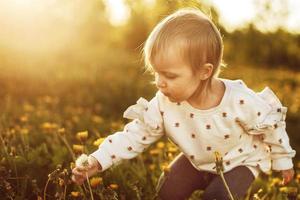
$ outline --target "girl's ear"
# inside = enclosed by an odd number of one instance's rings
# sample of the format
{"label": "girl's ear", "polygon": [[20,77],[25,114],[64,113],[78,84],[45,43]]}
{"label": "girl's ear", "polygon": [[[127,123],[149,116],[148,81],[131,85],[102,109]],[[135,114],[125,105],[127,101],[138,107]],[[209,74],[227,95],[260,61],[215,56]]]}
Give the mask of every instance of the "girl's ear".
{"label": "girl's ear", "polygon": [[205,80],[211,77],[213,70],[213,65],[210,63],[205,63],[203,66],[202,65],[198,71],[199,71],[199,76],[201,80]]}

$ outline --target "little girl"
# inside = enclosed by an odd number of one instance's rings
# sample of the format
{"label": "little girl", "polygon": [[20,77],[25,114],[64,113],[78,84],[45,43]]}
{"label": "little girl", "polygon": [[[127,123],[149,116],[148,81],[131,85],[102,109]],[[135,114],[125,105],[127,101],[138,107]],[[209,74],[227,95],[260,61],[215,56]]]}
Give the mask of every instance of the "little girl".
{"label": "little girl", "polygon": [[[123,159],[130,159],[136,156],[161,137],[165,135],[177,145],[182,152],[170,165],[170,173],[161,176],[157,187],[158,196],[165,200],[182,200],[188,198],[195,189],[204,189],[203,200],[213,199],[222,200],[228,199],[228,194],[220,178],[216,173],[214,152],[219,152],[223,158],[225,178],[233,195],[238,198],[243,198],[251,184],[260,172],[267,173],[271,170],[281,171],[285,185],[293,178],[294,173],[292,159],[295,155],[295,151],[289,146],[289,139],[285,129],[285,118],[287,110],[269,88],[265,88],[262,92],[256,93],[247,87],[243,81],[218,78],[223,52],[223,45],[221,36],[218,30],[211,20],[199,10],[193,9],[181,9],[162,20],[153,30],[145,43],[144,52],[146,66],[155,74],[155,82],[159,92],[149,102],[141,97],[135,105],[129,107],[124,113],[124,117],[132,120],[123,130],[107,137],[97,150],[89,156],[88,174],[91,176],[97,172],[105,170]],[[73,181],[81,185],[85,179],[85,170],[78,166],[73,169]]]}

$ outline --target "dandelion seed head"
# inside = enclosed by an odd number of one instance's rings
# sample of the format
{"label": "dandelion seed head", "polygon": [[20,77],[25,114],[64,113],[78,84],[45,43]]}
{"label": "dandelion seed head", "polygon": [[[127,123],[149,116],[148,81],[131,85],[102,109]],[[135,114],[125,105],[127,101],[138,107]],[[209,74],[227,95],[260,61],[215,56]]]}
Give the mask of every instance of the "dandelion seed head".
{"label": "dandelion seed head", "polygon": [[85,154],[81,154],[77,159],[75,163],[77,167],[87,168],[85,167],[87,167],[89,163],[88,162],[88,156]]}

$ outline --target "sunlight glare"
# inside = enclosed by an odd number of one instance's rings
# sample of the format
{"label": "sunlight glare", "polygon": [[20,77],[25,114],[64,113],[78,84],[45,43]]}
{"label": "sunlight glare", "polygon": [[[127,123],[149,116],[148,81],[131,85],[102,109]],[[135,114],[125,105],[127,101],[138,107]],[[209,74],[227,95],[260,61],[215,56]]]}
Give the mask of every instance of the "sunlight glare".
{"label": "sunlight glare", "polygon": [[[71,37],[74,30],[74,17],[75,11],[73,7],[57,1],[47,0],[40,1],[36,0],[12,0],[8,1],[0,1],[0,25],[1,27],[0,42],[8,49],[20,51],[28,53],[41,53],[45,51],[48,52],[54,51],[65,45]],[[80,13],[75,13],[79,16],[80,16]]]}
{"label": "sunlight glare", "polygon": [[123,0],[106,0],[107,4],[107,8],[110,22],[112,23],[110,24],[116,25],[116,26],[125,24],[128,19],[130,15],[129,9],[125,6]]}

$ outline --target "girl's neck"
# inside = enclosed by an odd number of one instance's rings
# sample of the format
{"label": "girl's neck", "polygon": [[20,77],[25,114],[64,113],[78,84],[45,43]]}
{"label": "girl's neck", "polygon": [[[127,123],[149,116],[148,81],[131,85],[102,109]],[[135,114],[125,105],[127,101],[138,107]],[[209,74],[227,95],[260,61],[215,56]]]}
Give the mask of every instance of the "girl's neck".
{"label": "girl's neck", "polygon": [[189,104],[195,108],[203,110],[206,110],[215,107],[220,104],[225,92],[225,87],[224,83],[220,80],[215,78],[213,78],[209,81],[203,81],[200,83],[198,88],[192,96],[188,101]]}

